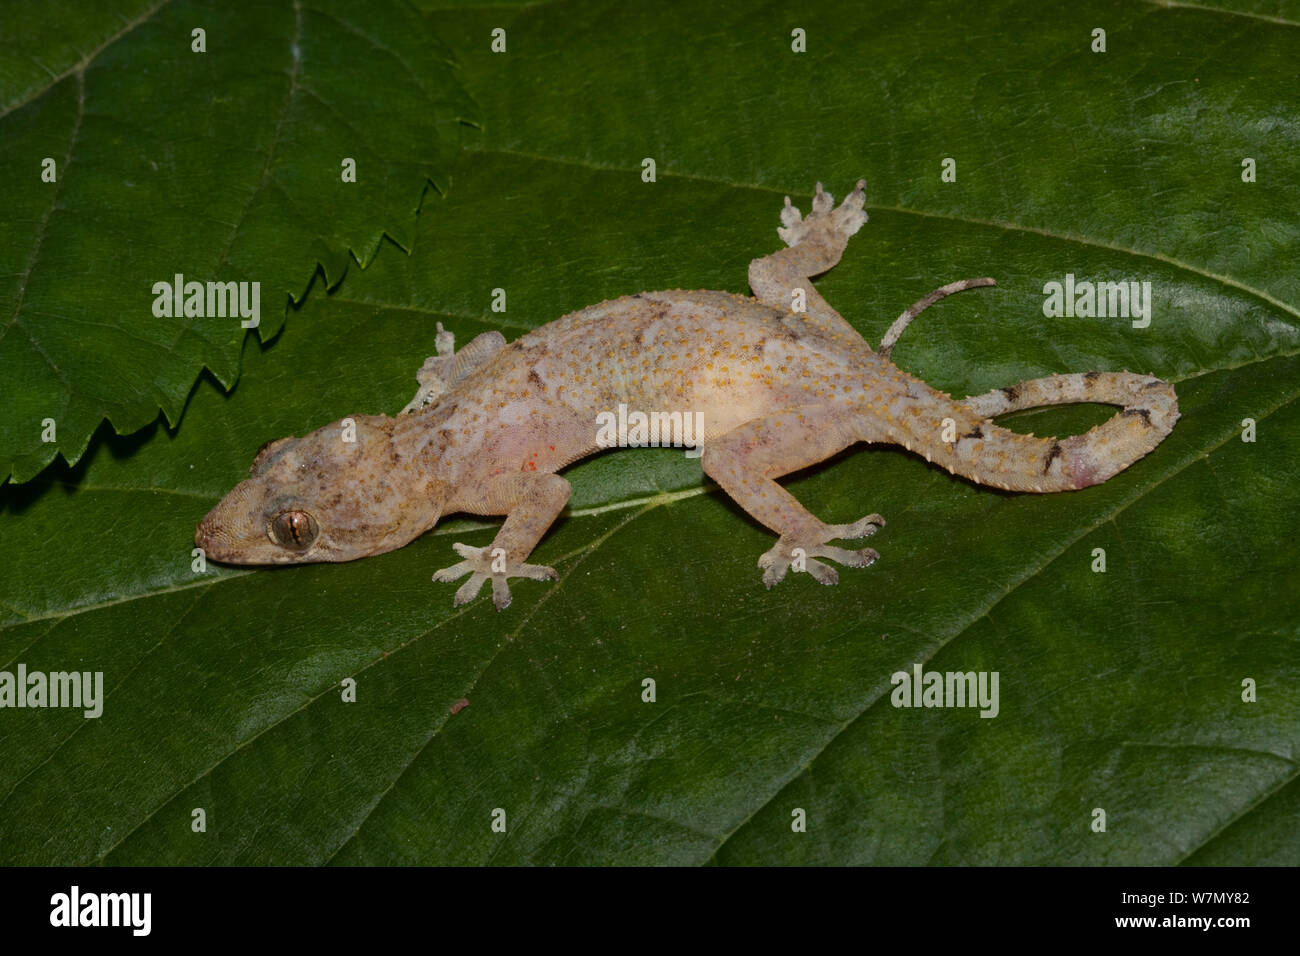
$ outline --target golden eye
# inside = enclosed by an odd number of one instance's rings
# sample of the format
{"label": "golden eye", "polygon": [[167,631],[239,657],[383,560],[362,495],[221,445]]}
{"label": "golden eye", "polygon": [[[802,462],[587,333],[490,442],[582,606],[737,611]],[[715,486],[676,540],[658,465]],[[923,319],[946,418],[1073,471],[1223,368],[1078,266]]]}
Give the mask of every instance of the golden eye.
{"label": "golden eye", "polygon": [[302,511],[288,511],[280,514],[273,519],[270,525],[270,535],[275,542],[292,550],[304,550],[312,544],[319,532],[317,522],[309,513]]}

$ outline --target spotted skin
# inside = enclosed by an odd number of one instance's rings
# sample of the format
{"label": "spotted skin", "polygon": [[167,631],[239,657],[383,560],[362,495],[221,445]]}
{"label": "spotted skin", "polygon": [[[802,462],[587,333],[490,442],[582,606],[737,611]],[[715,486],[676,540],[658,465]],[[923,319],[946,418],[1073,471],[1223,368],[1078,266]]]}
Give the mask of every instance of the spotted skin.
{"label": "spotted skin", "polygon": [[[862,182],[838,208],[819,184],[807,218],[786,200],[778,233],[788,247],[750,263],[751,297],[716,291],[648,291],[591,306],[507,342],[499,333],[486,333],[456,352],[452,335],[438,326],[437,353],[420,368],[418,393],[398,417],[357,415],[298,438],[273,441],[259,451],[249,475],[199,523],[194,540],[214,560],[243,565],[352,560],[402,547],[452,512],[507,516],[488,548],[452,545],[462,560],[436,573],[434,581],[466,580],[455,593],[456,606],[472,600],[489,580],[497,608],[510,604],[509,578],[554,579],[554,569],[525,561],[569,500],[570,484],[557,472],[600,449],[598,415],[618,409],[701,415],[703,470],[748,513],[779,536],[758,561],[768,588],[794,569],[832,585],[838,574],[823,559],[858,568],[878,559],[873,549],[845,549],[830,542],[864,538],[885,524],[876,513],[844,526],[826,524],[807,511],[777,480],[860,442],[895,443],[977,483],[1014,491],[1051,492],[1084,488],[1106,480],[1153,450],[1179,418],[1173,387],[1149,375],[1094,372],[1049,376],[957,401],[893,365],[887,354],[915,314],[944,295],[994,282],[978,278],[944,286],[902,313],[878,353],[818,294],[810,279],[837,264],[850,237],[866,222]],[[1058,439],[1013,433],[991,419],[1025,407],[1095,401],[1124,409],[1086,434]]]}

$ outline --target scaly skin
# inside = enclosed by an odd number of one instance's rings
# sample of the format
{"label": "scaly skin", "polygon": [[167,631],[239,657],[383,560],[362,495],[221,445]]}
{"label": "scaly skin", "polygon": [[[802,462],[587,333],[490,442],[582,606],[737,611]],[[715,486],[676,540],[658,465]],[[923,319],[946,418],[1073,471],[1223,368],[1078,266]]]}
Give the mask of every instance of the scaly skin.
{"label": "scaly skin", "polygon": [[[753,298],[713,291],[648,292],[597,304],[534,330],[508,346],[500,333],[486,333],[453,354],[451,336],[439,326],[438,351],[419,372],[420,391],[399,417],[354,415],[307,435],[271,443],[258,454],[248,479],[231,491],[199,524],[194,541],[214,560],[243,564],[346,561],[402,547],[453,511],[507,517],[488,548],[453,545],[463,560],[435,574],[438,582],[469,578],[454,595],[457,606],[474,598],[489,579],[497,608],[510,604],[509,577],[554,578],[554,569],[524,562],[569,499],[570,485],[557,471],[600,449],[598,416],[618,408],[701,416],[704,471],[748,512],[780,537],[758,561],[769,588],[794,568],[832,585],[838,574],[819,558],[862,567],[879,557],[873,549],[847,550],[829,542],[865,537],[885,523],[875,514],[848,525],[827,525],[805,510],[775,479],[818,462],[859,441],[897,443],[972,481],[1017,491],[1048,492],[1079,489],[1104,481],[1151,451],[1171,430],[1179,415],[1172,386],[1151,376],[1093,372],[1034,380],[958,402],[892,365],[887,351],[918,311],[947,293],[994,283],[989,279],[966,280],[940,289],[901,315],[878,353],[819,296],[810,279],[837,263],[850,236],[866,222],[862,182],[838,208],[820,186],[806,219],[787,200],[779,233],[789,247],[750,263]],[[1124,410],[1086,434],[1060,440],[1017,434],[992,424],[991,417],[1027,407],[1074,402],[1121,404]]]}

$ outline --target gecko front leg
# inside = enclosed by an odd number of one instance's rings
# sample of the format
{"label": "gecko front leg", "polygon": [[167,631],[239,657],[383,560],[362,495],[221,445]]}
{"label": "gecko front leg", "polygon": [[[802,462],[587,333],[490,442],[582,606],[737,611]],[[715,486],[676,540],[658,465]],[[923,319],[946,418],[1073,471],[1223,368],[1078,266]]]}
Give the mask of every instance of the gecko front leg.
{"label": "gecko front leg", "polygon": [[[788,321],[808,326],[851,350],[860,348],[870,353],[870,347],[855,329],[827,303],[813,285],[812,277],[826,272],[838,263],[849,240],[869,219],[865,211],[865,182],[859,179],[855,188],[837,208],[832,197],[818,182],[811,212],[805,218],[786,196],[778,235],[789,247],[752,261],[748,273],[750,286],[759,301],[789,313]],[[792,312],[795,289],[801,290],[806,311]]]}
{"label": "gecko front leg", "polygon": [[512,597],[507,582],[510,577],[524,577],[536,580],[554,580],[558,574],[552,567],[523,563],[568,502],[571,490],[569,482],[558,475],[547,473],[523,473],[500,477],[489,481],[481,500],[463,506],[465,510],[483,514],[506,514],[506,520],[490,546],[479,549],[456,541],[452,548],[466,560],[435,572],[433,581],[450,583],[468,574],[469,578],[456,592],[453,604],[458,608],[477,596],[484,582],[491,577],[494,604],[500,611],[511,603]]}

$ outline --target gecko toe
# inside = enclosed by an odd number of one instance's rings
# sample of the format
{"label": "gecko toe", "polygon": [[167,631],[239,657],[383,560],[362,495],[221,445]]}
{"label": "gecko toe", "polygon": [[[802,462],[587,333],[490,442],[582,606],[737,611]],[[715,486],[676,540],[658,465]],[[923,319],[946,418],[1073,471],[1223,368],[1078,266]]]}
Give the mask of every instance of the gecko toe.
{"label": "gecko toe", "polygon": [[837,585],[839,578],[835,569],[821,562],[808,557],[805,561],[805,569],[815,580],[824,585],[829,586]]}
{"label": "gecko toe", "polygon": [[772,565],[765,569],[762,578],[764,585],[769,590],[784,579],[788,570],[789,566],[788,562],[783,565]]}
{"label": "gecko toe", "polygon": [[816,191],[813,202],[812,211],[815,214],[820,214],[824,215],[832,209],[834,202],[833,195],[824,191],[822,182],[816,183]]}
{"label": "gecko toe", "polygon": [[475,571],[464,584],[456,591],[453,601],[453,607],[460,607],[476,598],[483,584],[487,579],[488,575]]}
{"label": "gecko toe", "polygon": [[785,204],[779,217],[784,228],[777,231],[782,234],[782,239],[786,238],[785,233],[797,226],[802,220],[802,214],[798,207],[793,206],[788,195],[785,199]]}
{"label": "gecko toe", "polygon": [[879,558],[879,553],[869,548],[853,550],[825,545],[817,548],[809,549],[809,554],[830,559],[849,567],[866,567]]}
{"label": "gecko toe", "polygon": [[865,194],[860,189],[852,192],[830,216],[835,230],[846,238],[856,233],[867,222],[869,217],[864,210],[865,200]]}
{"label": "gecko toe", "polygon": [[472,572],[473,567],[469,561],[462,561],[454,565],[436,571],[432,577],[433,582],[446,583],[451,583]]}
{"label": "gecko toe", "polygon": [[885,520],[880,514],[870,514],[850,524],[834,525],[827,525],[828,536],[826,540],[853,540],[870,536],[886,524]]}
{"label": "gecko toe", "polygon": [[558,579],[558,574],[554,568],[547,566],[527,564],[520,564],[510,572],[511,576],[523,577],[541,581]]}
{"label": "gecko toe", "polygon": [[791,561],[789,555],[782,551],[779,544],[760,556],[756,565],[764,571],[762,578],[765,587],[770,589],[784,579],[789,569]]}
{"label": "gecko toe", "polygon": [[493,602],[498,611],[503,610],[511,604],[512,596],[505,575],[492,575],[492,582]]}

